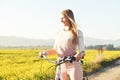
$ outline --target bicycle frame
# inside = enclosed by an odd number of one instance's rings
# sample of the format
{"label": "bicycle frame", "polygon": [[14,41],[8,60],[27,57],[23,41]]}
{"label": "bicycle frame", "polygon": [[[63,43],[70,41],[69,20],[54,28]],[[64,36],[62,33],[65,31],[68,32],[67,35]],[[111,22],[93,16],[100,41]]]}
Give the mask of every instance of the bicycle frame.
{"label": "bicycle frame", "polygon": [[55,64],[57,67],[58,68],[56,74],[55,80],[60,80],[60,65],[68,61],[72,63],[74,60],[75,62],[75,57],[70,56],[68,57],[64,57],[64,58],[60,60],[55,60],[57,61],[53,60],[52,60],[47,57],[47,53],[45,52],[41,52],[40,54],[39,52],[39,57],[42,58],[43,58],[48,61]]}

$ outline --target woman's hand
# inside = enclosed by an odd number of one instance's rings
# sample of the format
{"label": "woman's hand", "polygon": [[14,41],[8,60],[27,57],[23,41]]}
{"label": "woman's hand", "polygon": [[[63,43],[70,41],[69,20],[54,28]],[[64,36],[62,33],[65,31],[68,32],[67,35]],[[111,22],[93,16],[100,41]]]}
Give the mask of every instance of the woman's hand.
{"label": "woman's hand", "polygon": [[75,55],[76,61],[80,61],[79,60],[84,58],[85,54],[84,50],[83,52],[82,50],[81,52]]}
{"label": "woman's hand", "polygon": [[49,54],[45,51],[41,51],[40,53],[39,51],[39,57],[42,58],[47,56]]}

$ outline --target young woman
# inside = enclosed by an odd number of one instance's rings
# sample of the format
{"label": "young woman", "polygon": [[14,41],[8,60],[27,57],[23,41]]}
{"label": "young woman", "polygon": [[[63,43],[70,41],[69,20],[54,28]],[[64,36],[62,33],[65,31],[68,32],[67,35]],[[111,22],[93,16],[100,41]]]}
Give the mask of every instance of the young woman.
{"label": "young woman", "polygon": [[[64,9],[61,13],[60,18],[61,16],[61,21],[63,24],[64,28],[58,32],[58,34],[54,44],[53,50],[48,51],[47,50],[48,54],[53,53],[51,54],[56,53],[58,54],[58,59],[61,59],[68,56],[73,56],[75,57],[75,61],[71,62],[73,63],[67,62],[66,62],[60,65],[61,79],[62,80],[82,80],[83,76],[83,73],[81,65],[79,62],[79,60],[83,58],[85,54],[84,40],[83,37],[82,31],[77,29],[77,26],[75,20],[74,15],[72,11],[73,10],[67,9],[65,11]],[[79,53],[76,53],[77,47],[79,51]]]}

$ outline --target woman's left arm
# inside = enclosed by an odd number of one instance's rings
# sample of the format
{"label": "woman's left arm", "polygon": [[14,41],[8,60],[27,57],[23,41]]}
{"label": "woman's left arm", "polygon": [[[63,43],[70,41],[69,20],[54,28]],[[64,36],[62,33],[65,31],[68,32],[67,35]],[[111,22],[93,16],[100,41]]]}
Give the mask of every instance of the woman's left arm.
{"label": "woman's left arm", "polygon": [[79,54],[78,52],[75,56],[77,61],[79,61],[79,60],[84,58],[85,54],[85,50],[84,39],[82,31],[78,30],[78,44]]}

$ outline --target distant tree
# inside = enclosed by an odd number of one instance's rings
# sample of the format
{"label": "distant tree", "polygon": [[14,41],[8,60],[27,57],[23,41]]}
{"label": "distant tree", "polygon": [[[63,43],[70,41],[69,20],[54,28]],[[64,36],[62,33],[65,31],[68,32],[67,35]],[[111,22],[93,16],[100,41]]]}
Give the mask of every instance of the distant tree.
{"label": "distant tree", "polygon": [[120,47],[114,48],[114,45],[112,44],[106,44],[102,45],[91,45],[86,47],[86,49],[92,49],[101,50],[101,51],[106,49],[107,50],[120,50]]}
{"label": "distant tree", "polygon": [[107,46],[107,50],[114,50],[114,48],[113,44],[108,44]]}
{"label": "distant tree", "polygon": [[89,46],[87,46],[86,49],[94,49],[95,47],[91,45]]}
{"label": "distant tree", "polygon": [[103,49],[103,45],[96,45],[96,49]]}

